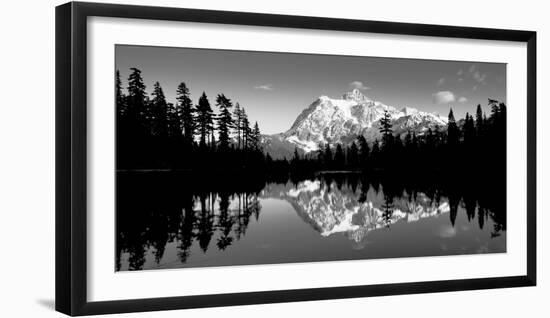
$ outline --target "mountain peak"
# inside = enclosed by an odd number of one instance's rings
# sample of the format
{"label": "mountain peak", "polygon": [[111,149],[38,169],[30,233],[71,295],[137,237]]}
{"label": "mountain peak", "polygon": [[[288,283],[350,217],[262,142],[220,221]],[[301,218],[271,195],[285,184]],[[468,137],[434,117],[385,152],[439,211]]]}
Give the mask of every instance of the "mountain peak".
{"label": "mountain peak", "polygon": [[342,96],[344,100],[350,100],[355,101],[359,103],[368,102],[372,100],[370,99],[363,94],[358,88],[354,89],[350,92],[347,92]]}

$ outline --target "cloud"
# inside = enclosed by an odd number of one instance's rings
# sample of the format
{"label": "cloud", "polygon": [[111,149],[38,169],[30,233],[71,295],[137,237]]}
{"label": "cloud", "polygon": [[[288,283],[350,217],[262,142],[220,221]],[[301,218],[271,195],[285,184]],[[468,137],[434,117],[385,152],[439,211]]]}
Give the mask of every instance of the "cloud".
{"label": "cloud", "polygon": [[273,86],[270,84],[264,84],[262,85],[254,86],[254,89],[269,91],[273,90]]}
{"label": "cloud", "polygon": [[476,69],[476,65],[474,64],[472,64],[469,69],[468,72],[470,73],[474,73]]}
{"label": "cloud", "polygon": [[359,81],[354,81],[348,84],[352,88],[362,90],[368,90],[372,88],[363,84],[363,82]]}
{"label": "cloud", "polygon": [[445,104],[450,103],[456,101],[456,99],[454,93],[450,91],[439,91],[439,92],[432,94],[434,102],[437,104]]}
{"label": "cloud", "polygon": [[463,82],[463,78],[458,78],[458,82]]}
{"label": "cloud", "polygon": [[437,86],[442,86],[445,82],[445,77],[444,79],[443,77],[439,79],[437,83]]}
{"label": "cloud", "polygon": [[478,86],[476,85],[472,88],[474,90],[472,91],[477,91]]}
{"label": "cloud", "polygon": [[465,103],[469,100],[465,97],[462,96],[458,98],[458,102],[463,103]]}
{"label": "cloud", "polygon": [[457,76],[461,76],[463,73],[463,69],[461,69],[457,72]]}

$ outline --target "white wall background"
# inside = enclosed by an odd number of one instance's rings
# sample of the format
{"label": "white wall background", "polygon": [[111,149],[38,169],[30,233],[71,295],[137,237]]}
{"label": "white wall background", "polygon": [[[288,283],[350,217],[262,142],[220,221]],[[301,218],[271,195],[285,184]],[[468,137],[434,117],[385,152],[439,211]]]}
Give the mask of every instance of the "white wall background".
{"label": "white wall background", "polygon": [[[64,316],[53,310],[54,302],[54,7],[64,1],[7,1],[2,7],[0,21],[0,38],[2,42],[0,53],[0,90],[2,92],[0,118],[0,317],[59,317]],[[548,194],[550,178],[548,165],[550,152],[549,143],[543,138],[550,138],[550,126],[542,119],[550,117],[550,110],[546,106],[550,101],[544,91],[550,84],[550,72],[548,58],[550,54],[550,25],[544,1],[527,0],[510,2],[469,0],[437,1],[422,0],[410,1],[403,0],[367,1],[340,0],[336,2],[281,0],[265,2],[249,0],[119,1],[110,2],[196,8],[395,21],[534,30],[538,32],[538,202],[538,287],[523,288],[339,300],[236,307],[120,315],[116,317],[174,317],[184,315],[188,317],[222,316],[226,318],[300,316],[332,317],[337,315],[370,316],[399,316],[447,317],[484,316],[515,317],[526,315],[541,317],[549,315],[550,276],[545,268],[548,264],[550,236],[543,227],[550,219],[542,202]]]}

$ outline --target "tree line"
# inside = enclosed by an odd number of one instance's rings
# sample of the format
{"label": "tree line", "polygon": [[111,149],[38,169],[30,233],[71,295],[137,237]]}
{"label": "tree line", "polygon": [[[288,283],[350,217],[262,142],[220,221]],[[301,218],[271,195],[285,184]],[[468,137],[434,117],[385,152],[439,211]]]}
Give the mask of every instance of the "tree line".
{"label": "tree line", "polygon": [[[126,93],[124,92],[119,70],[116,71],[117,145],[117,170],[134,169],[169,169],[224,170],[235,168],[248,168],[257,166],[264,161],[260,140],[261,136],[258,122],[252,125],[244,108],[221,93],[216,96],[213,106],[205,92],[203,92],[195,105],[190,97],[190,92],[185,82],[181,82],[177,87],[176,96],[176,104],[167,101],[160,83],[156,81],[150,97],[147,93],[143,78],[139,69],[131,67]],[[219,112],[213,111],[214,105]]]}

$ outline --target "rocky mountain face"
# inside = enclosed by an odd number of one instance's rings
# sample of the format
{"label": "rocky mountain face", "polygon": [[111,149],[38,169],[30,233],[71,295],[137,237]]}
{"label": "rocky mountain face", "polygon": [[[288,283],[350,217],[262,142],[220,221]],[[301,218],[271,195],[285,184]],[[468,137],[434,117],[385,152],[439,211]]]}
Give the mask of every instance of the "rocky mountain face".
{"label": "rocky mountain face", "polygon": [[422,135],[430,128],[435,129],[437,125],[441,130],[445,129],[447,122],[447,118],[433,113],[425,112],[409,107],[398,109],[370,99],[356,89],[344,94],[341,99],[335,99],[325,96],[321,96],[311,104],[298,116],[289,130],[282,133],[263,137],[264,148],[274,157],[285,157],[289,158],[296,147],[303,153],[314,151],[318,150],[319,145],[329,144],[334,145],[338,143],[348,144],[355,140],[359,135],[363,135],[369,143],[381,138],[379,121],[386,112],[390,113],[394,134],[405,135],[409,130],[413,131],[418,135]]}

